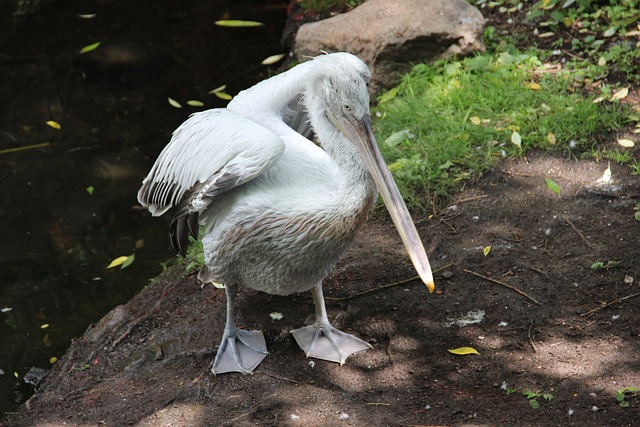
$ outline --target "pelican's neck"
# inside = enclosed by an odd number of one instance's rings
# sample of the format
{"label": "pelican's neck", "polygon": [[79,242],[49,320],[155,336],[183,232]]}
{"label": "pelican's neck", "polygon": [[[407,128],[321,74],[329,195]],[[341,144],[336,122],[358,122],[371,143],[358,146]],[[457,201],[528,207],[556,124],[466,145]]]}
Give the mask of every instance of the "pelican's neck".
{"label": "pelican's neck", "polygon": [[360,205],[362,209],[368,210],[375,201],[377,194],[377,190],[373,180],[365,165],[361,156],[357,149],[351,141],[325,118],[321,118],[322,122],[317,124],[314,128],[321,146],[333,161],[339,172],[339,195],[341,199],[349,199],[351,204],[355,206]]}

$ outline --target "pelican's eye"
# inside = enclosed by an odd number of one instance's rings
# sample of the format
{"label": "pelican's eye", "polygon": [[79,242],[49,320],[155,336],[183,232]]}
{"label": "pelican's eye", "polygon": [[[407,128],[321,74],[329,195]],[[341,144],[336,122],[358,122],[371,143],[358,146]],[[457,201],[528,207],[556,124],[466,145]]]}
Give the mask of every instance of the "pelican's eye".
{"label": "pelican's eye", "polygon": [[350,112],[351,110],[351,106],[349,104],[345,103],[343,103],[343,108],[345,111]]}

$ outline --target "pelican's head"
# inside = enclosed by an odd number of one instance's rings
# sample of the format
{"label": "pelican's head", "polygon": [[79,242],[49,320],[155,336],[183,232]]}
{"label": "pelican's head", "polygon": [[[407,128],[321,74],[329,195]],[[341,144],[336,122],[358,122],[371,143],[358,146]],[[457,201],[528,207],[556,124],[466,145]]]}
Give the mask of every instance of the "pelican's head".
{"label": "pelican's head", "polygon": [[[310,114],[314,128],[318,126],[332,126],[345,136],[355,146],[380,193],[417,271],[430,291],[434,290],[433,275],[423,245],[401,195],[380,152],[371,126],[368,88],[367,86],[371,76],[366,64],[354,55],[343,53],[339,53],[317,57],[313,62],[316,77],[309,82],[310,86],[305,95],[307,108]],[[314,116],[318,122],[313,123]]]}

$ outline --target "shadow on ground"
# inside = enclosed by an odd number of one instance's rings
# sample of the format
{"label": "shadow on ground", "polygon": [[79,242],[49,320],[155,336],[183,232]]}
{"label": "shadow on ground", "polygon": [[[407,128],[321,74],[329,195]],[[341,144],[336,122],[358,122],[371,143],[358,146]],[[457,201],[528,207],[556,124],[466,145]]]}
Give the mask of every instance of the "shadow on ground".
{"label": "shadow on ground", "polygon": [[[42,383],[41,391],[8,422],[17,426],[61,425],[258,425],[501,425],[632,426],[640,417],[640,400],[629,396],[630,407],[621,407],[615,399],[616,390],[640,385],[640,325],[636,320],[640,299],[640,223],[634,219],[634,205],[640,201],[640,183],[622,168],[613,168],[614,181],[607,186],[598,181],[608,165],[533,154],[525,161],[508,161],[453,198],[451,206],[433,219],[416,218],[421,235],[428,245],[440,293],[431,295],[419,281],[398,282],[415,275],[392,224],[382,218],[372,221],[325,284],[329,315],[335,325],[370,342],[374,349],[351,356],[344,366],[305,358],[288,332],[313,318],[312,299],[305,294],[286,298],[242,291],[238,304],[241,325],[264,331],[270,354],[251,376],[229,374],[216,377],[208,372],[223,326],[225,302],[224,293],[174,269],[156,279],[128,304],[118,307],[75,342]],[[464,346],[474,347],[481,355],[455,356],[446,350]],[[617,268],[592,270],[593,262],[621,261]],[[540,406],[534,409],[525,391],[550,395],[553,399],[533,398]],[[547,188],[544,177],[552,178],[561,188],[561,198]],[[282,312],[282,320],[271,320],[270,312]]]}

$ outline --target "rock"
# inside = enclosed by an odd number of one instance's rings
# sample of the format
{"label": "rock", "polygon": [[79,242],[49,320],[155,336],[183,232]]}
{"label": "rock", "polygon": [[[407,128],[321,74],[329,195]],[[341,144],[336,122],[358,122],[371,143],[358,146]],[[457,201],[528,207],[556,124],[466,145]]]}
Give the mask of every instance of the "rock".
{"label": "rock", "polygon": [[321,51],[331,52],[344,51],[356,54],[368,64],[373,74],[371,89],[373,94],[379,89],[397,85],[400,75],[410,70],[412,63],[428,62],[438,58],[467,55],[475,51],[484,51],[485,47],[482,40],[483,28],[485,20],[478,9],[463,0],[369,0],[350,12],[332,17],[328,19],[302,25],[298,31],[295,42],[295,53],[298,58],[317,56]]}

